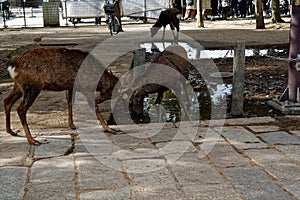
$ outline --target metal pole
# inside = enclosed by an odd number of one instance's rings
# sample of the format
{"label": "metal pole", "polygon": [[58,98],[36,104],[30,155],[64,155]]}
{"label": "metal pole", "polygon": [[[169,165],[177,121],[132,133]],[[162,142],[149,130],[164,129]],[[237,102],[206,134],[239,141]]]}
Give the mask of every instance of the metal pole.
{"label": "metal pole", "polygon": [[26,0],[20,0],[22,1],[23,13],[24,23],[24,27],[26,27],[26,23],[25,10],[25,4]]}
{"label": "metal pole", "polygon": [[292,10],[290,28],[290,49],[289,58],[292,60],[289,62],[288,83],[288,100],[294,102],[299,101],[299,99],[297,99],[297,87],[300,87],[300,73],[296,68],[297,59],[297,55],[300,54],[300,4],[300,0],[295,0],[292,5]]}
{"label": "metal pole", "polygon": [[147,7],[146,6],[146,0],[144,0],[144,18],[143,22],[146,23],[147,22],[147,18],[145,17],[147,17],[146,12]]}
{"label": "metal pole", "polygon": [[68,26],[68,22],[67,13],[67,0],[65,0],[64,4],[65,2],[65,12],[66,24],[64,25]]}

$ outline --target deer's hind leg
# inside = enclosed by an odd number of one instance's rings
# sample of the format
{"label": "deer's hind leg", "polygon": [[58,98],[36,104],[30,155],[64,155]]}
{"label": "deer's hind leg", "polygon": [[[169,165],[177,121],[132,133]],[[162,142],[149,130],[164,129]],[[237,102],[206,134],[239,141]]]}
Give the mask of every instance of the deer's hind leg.
{"label": "deer's hind leg", "polygon": [[34,101],[36,99],[40,92],[40,89],[36,88],[37,87],[24,86],[22,93],[22,97],[23,97],[18,107],[17,106],[17,110],[19,117],[24,129],[28,142],[33,145],[37,145],[41,144],[41,143],[35,140],[31,135],[28,125],[26,117],[27,112],[29,108],[30,108]]}
{"label": "deer's hind leg", "polygon": [[10,117],[11,109],[14,104],[17,100],[19,100],[22,95],[22,93],[20,89],[17,85],[15,85],[12,92],[4,99],[5,118],[6,120],[6,132],[14,136],[17,136],[17,133],[13,132],[11,129],[11,119]]}

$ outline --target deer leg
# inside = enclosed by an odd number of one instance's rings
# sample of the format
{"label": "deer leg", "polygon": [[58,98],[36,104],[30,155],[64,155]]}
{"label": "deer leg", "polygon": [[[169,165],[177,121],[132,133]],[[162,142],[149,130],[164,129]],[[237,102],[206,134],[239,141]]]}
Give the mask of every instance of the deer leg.
{"label": "deer leg", "polygon": [[[158,94],[156,100],[154,104],[158,104],[161,105],[163,98],[163,91],[158,91]],[[161,123],[162,121],[162,116],[161,107],[159,107],[158,114],[158,122]]]}
{"label": "deer leg", "polygon": [[[174,33],[175,28],[174,24],[177,24],[175,20],[175,23],[173,22],[170,23],[170,28],[171,28],[174,40],[177,42],[178,38],[178,32],[176,37]],[[178,29],[176,25],[177,32],[179,30],[179,26]]]}
{"label": "deer leg", "polygon": [[73,118],[73,113],[72,106],[73,102],[72,97],[72,90],[66,90],[66,96],[68,107],[68,124],[71,129],[76,129],[76,126],[74,125]]}
{"label": "deer leg", "polygon": [[108,126],[104,119],[103,118],[99,110],[99,108],[97,104],[95,104],[95,110],[97,118],[100,122],[105,131],[113,133],[111,132],[115,132],[115,130],[114,130]]}
{"label": "deer leg", "polygon": [[14,104],[22,95],[22,94],[18,86],[16,85],[15,85],[12,92],[8,95],[8,97],[4,99],[5,114],[6,122],[6,132],[12,135],[13,136],[17,136],[17,133],[16,133],[11,130],[10,123],[10,116],[11,108]]}
{"label": "deer leg", "polygon": [[179,24],[180,22],[178,18],[177,19],[174,23],[177,31],[176,41],[178,42],[179,36],[179,31],[180,29]]}
{"label": "deer leg", "polygon": [[174,30],[172,28],[172,31],[173,37],[175,41],[177,40],[175,34],[174,35]]}
{"label": "deer leg", "polygon": [[98,120],[99,120],[101,124],[105,131],[110,132],[114,132],[114,130],[109,127],[103,118],[99,110],[98,104],[97,104],[99,101],[99,97],[96,99],[95,99],[93,94],[92,94],[88,91],[82,92],[82,94],[87,98],[88,104],[91,109],[94,109],[96,115]]}
{"label": "deer leg", "polygon": [[32,88],[27,86],[25,86],[25,90],[23,92],[23,98],[18,107],[17,106],[17,110],[19,117],[24,129],[28,142],[33,145],[39,145],[42,143],[37,141],[31,136],[26,117],[26,114],[28,110],[33,103],[37,96],[39,95],[40,91],[40,90],[36,88]]}
{"label": "deer leg", "polygon": [[[184,103],[184,101],[181,95],[180,94],[179,92],[178,95],[176,95],[180,103],[181,101],[182,105],[179,105],[182,106],[183,110],[187,117],[189,121],[192,121],[192,118],[186,107],[186,105],[183,105]],[[185,92],[186,95],[187,93],[186,89],[184,86],[183,88]],[[184,85],[183,82],[182,85]]]}
{"label": "deer leg", "polygon": [[163,29],[163,34],[162,41],[164,41],[165,35],[165,26]]}

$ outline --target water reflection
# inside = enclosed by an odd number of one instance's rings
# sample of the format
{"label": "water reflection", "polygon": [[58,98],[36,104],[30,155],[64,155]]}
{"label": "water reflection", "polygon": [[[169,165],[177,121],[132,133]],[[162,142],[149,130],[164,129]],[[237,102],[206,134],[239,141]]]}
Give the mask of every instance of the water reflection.
{"label": "water reflection", "polygon": [[[232,58],[234,57],[234,53],[233,49],[223,50],[202,50],[196,49],[192,47],[188,44],[184,42],[178,42],[178,45],[184,47],[187,52],[188,58],[191,59],[205,59],[209,58],[213,59],[222,58]],[[285,49],[245,49],[245,55],[246,57],[259,56],[274,56],[279,54],[288,56],[288,51]],[[140,45],[141,48],[145,48],[147,53],[153,53],[157,51],[163,52],[162,51],[173,43],[169,42],[156,42],[152,43],[148,42],[149,43],[144,43]]]}
{"label": "water reflection", "polygon": [[[194,118],[200,118],[201,120],[210,119],[211,117],[211,113],[212,107],[217,108],[222,105],[222,99],[226,99],[227,97],[231,95],[232,88],[232,84],[217,84],[219,85],[211,86],[210,90],[214,92],[211,95],[205,86],[200,89],[198,89],[195,92],[197,99],[192,99],[192,101],[185,105],[192,117],[199,114],[201,115]],[[178,101],[175,95],[170,91],[169,91],[164,94],[164,98],[161,106],[164,108],[162,109],[157,106],[152,106],[157,96],[156,94],[149,94],[144,100],[144,106],[145,112],[149,114],[150,118],[156,122],[157,122],[159,117],[159,112],[162,116],[160,117],[165,121],[170,122],[181,121],[181,115],[185,114],[180,112],[180,106]],[[160,108],[160,112],[157,110]]]}

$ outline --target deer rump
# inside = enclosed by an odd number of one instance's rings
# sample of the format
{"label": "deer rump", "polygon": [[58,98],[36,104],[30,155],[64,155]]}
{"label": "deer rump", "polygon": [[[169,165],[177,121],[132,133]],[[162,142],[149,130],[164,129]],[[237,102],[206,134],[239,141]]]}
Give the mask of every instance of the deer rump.
{"label": "deer rump", "polygon": [[[75,80],[78,72],[83,64],[88,66],[90,71],[79,80],[78,87],[76,87],[87,99],[89,105],[94,108],[97,116],[104,129],[108,131],[113,131],[106,123],[100,113],[97,104],[111,98],[112,90],[119,79],[104,69],[101,65],[93,56],[86,52],[58,47],[42,47],[34,49],[28,51],[16,59],[8,69],[9,72],[14,81],[14,87],[12,92],[6,97],[4,101],[6,124],[6,131],[15,137],[18,134],[11,130],[10,123],[10,116],[11,108],[18,99],[22,98],[16,109],[25,132],[28,142],[35,145],[41,144],[41,143],[32,138],[26,119],[26,113],[42,90],[57,91],[66,91],[69,115],[68,116],[68,121],[70,128],[75,129],[72,117],[72,94]],[[94,93],[96,88],[100,93],[96,104],[95,102]],[[89,80],[98,80],[102,73],[100,80],[95,88]]]}

